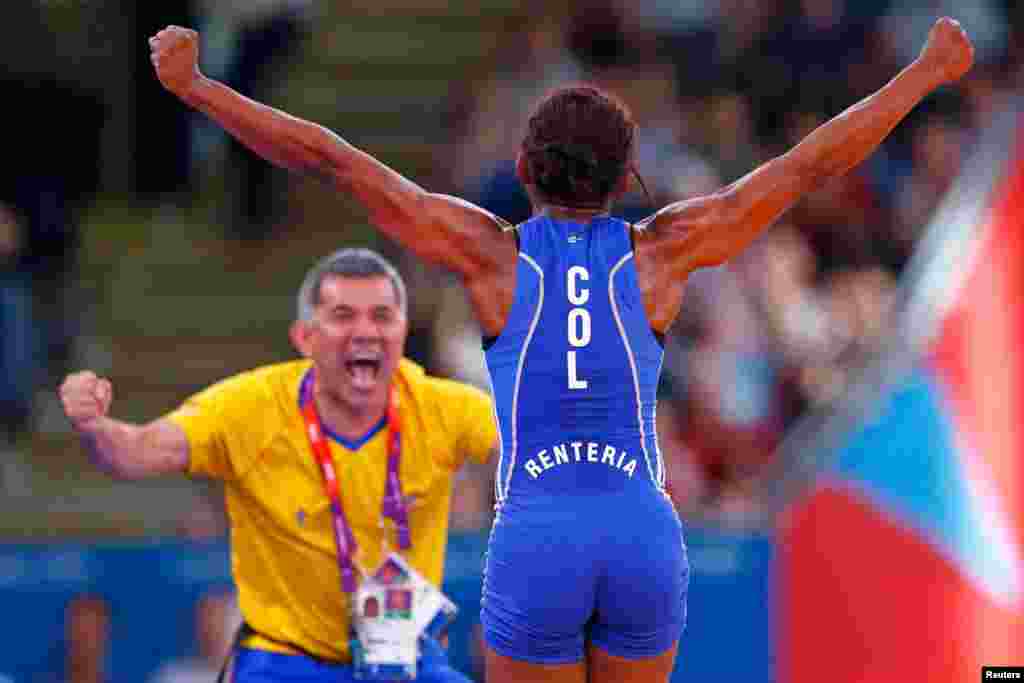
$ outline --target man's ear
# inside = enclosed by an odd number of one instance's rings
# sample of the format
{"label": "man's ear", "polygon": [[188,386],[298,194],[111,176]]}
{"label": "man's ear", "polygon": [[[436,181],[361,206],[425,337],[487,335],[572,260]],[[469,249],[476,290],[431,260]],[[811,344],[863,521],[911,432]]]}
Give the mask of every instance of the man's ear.
{"label": "man's ear", "polygon": [[296,350],[302,355],[307,358],[311,357],[312,349],[312,341],[311,337],[313,332],[311,324],[300,320],[291,323],[289,330],[289,337]]}

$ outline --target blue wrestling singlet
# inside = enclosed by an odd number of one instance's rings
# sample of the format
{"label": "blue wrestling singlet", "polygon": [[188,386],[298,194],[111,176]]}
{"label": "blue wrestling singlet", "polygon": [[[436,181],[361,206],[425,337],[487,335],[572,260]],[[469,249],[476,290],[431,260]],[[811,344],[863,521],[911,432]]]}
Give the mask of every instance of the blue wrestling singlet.
{"label": "blue wrestling singlet", "polygon": [[496,476],[497,513],[488,549],[484,582],[482,617],[486,642],[499,653],[524,662],[557,663],[580,661],[588,640],[613,655],[635,659],[653,656],[670,648],[684,629],[689,568],[679,519],[664,490],[664,469],[654,431],[656,392],[663,354],[662,344],[649,327],[638,284],[628,224],[605,216],[584,224],[538,216],[518,227],[519,250],[515,297],[505,328],[485,351],[502,443]]}

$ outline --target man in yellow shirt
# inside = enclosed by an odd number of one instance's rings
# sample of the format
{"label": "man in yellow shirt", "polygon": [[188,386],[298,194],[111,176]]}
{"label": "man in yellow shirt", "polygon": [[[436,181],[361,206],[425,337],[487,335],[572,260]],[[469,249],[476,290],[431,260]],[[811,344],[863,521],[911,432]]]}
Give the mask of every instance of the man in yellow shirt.
{"label": "man in yellow shirt", "polygon": [[[114,476],[129,479],[174,472],[222,479],[231,526],[232,566],[246,629],[233,666],[236,683],[271,681],[351,681],[362,664],[350,641],[360,650],[357,586],[364,591],[369,574],[391,580],[405,568],[435,587],[441,584],[453,476],[467,456],[483,462],[497,442],[490,398],[472,386],[430,376],[402,355],[407,332],[405,287],[396,270],[380,256],[366,249],[344,249],[324,259],[307,274],[298,297],[298,315],[289,335],[304,359],[260,368],[231,377],[193,396],[169,415],[142,426],[110,419],[111,382],[87,371],[69,375],[59,389],[64,409],[94,462]],[[415,672],[397,678],[446,683],[468,680],[447,666],[444,654],[434,639],[418,637]],[[388,593],[387,599],[408,609],[411,593]],[[415,609],[391,614],[408,619]],[[380,615],[365,610],[366,624]]]}

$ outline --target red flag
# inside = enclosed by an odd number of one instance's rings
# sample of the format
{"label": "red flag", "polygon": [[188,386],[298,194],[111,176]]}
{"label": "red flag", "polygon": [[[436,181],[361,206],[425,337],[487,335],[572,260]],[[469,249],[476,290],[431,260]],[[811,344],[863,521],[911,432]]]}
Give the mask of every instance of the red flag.
{"label": "red flag", "polygon": [[778,536],[778,680],[784,683],[819,681],[979,681],[982,665],[1024,665],[1024,246],[1024,126],[1012,116],[1012,125],[995,124],[930,228],[922,264],[906,284],[909,304],[904,318],[905,339],[878,367],[904,367],[899,377],[887,376],[870,403],[868,417],[857,415],[842,428],[821,430],[817,447],[834,451],[833,464],[785,514]]}

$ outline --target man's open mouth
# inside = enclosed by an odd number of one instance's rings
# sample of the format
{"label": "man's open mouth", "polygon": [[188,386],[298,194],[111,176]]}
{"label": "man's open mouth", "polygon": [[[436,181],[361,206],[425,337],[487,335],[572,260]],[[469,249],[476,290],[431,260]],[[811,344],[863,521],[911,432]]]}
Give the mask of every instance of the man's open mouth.
{"label": "man's open mouth", "polygon": [[367,359],[356,359],[345,362],[345,368],[354,385],[358,388],[367,388],[371,387],[376,383],[381,367],[381,363],[379,360]]}

